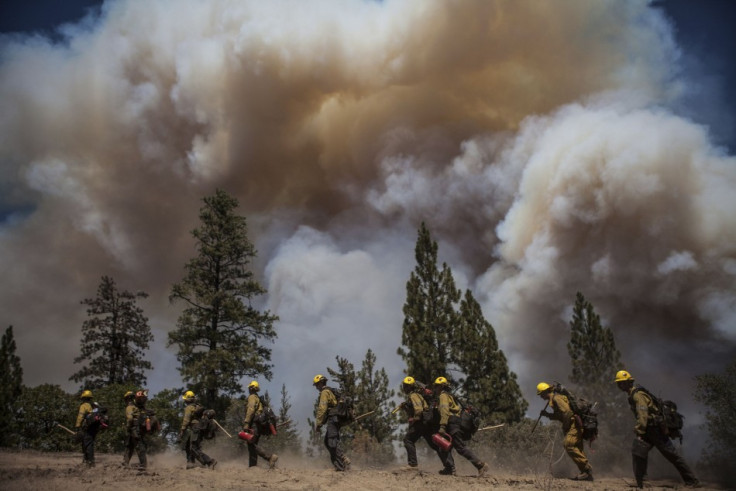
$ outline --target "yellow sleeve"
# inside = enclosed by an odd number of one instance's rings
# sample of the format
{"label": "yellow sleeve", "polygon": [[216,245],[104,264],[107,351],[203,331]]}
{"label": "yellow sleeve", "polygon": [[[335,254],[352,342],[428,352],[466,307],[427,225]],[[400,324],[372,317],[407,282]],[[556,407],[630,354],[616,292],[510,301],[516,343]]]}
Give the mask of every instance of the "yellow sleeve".
{"label": "yellow sleeve", "polygon": [[574,415],[572,410],[569,404],[567,397],[559,394],[554,394],[552,400],[551,405],[554,413],[551,419],[555,419],[564,423],[570,422]]}
{"label": "yellow sleeve", "polygon": [[448,393],[442,392],[439,397],[439,402],[438,407],[440,415],[440,426],[446,426],[452,413],[451,414],[451,410],[452,400]]}
{"label": "yellow sleeve", "polygon": [[181,429],[182,432],[187,429],[191,423],[194,410],[194,404],[190,404],[185,407]]}
{"label": "yellow sleeve", "polygon": [[81,428],[83,420],[84,420],[85,416],[91,413],[92,409],[91,404],[85,402],[80,405],[76,421],[75,428]]}
{"label": "yellow sleeve", "polygon": [[411,393],[409,397],[413,410],[413,417],[420,417],[422,412],[427,408],[427,403],[419,394],[415,393]]}
{"label": "yellow sleeve", "polygon": [[324,424],[328,416],[329,409],[337,404],[337,400],[333,393],[328,388],[324,388],[320,393],[316,417],[316,423],[320,425]]}
{"label": "yellow sleeve", "polygon": [[651,404],[651,399],[647,394],[640,390],[635,393],[632,397],[635,403],[636,421],[635,430],[636,434],[642,436],[646,433],[649,417],[649,408]]}
{"label": "yellow sleeve", "polygon": [[247,400],[247,405],[245,417],[243,426],[247,426],[252,425],[253,420],[255,415],[259,412],[260,405],[260,401],[259,397],[255,394],[250,394]]}

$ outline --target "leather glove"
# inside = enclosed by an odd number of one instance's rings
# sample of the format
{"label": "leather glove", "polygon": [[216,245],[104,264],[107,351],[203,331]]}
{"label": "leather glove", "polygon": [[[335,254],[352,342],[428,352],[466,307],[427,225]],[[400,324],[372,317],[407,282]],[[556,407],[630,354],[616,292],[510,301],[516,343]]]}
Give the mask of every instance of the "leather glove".
{"label": "leather glove", "polygon": [[321,428],[322,425],[320,424],[315,423],[314,427],[314,431],[316,432],[320,432]]}
{"label": "leather glove", "polygon": [[408,424],[411,425],[416,421],[416,419],[412,417],[411,417],[409,418],[408,419]]}
{"label": "leather glove", "polygon": [[448,434],[446,430],[446,427],[443,425],[444,426],[440,426],[438,433],[443,436],[448,436]]}

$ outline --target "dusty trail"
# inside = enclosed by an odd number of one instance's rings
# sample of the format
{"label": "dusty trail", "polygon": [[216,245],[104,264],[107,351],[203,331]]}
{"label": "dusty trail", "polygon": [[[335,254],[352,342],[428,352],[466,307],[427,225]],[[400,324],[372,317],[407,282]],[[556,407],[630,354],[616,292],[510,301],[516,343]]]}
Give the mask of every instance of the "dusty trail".
{"label": "dusty trail", "polygon": [[[290,460],[286,455],[274,470],[261,467],[249,469],[243,461],[227,460],[219,462],[215,470],[200,468],[184,470],[183,456],[169,453],[153,456],[147,472],[121,468],[119,455],[101,454],[97,456],[97,466],[91,470],[80,465],[80,454],[71,453],[9,452],[4,450],[0,455],[0,488],[9,491],[33,491],[41,489],[64,490],[134,489],[138,490],[159,489],[188,490],[217,489],[323,490],[330,489],[353,490],[397,490],[401,489],[444,490],[449,488],[515,490],[550,489],[578,489],[600,491],[631,488],[633,480],[629,477],[601,477],[592,483],[581,483],[561,478],[554,478],[548,474],[526,475],[493,472],[482,478],[475,477],[473,468],[460,467],[457,477],[437,475],[435,467],[428,465],[419,471],[405,470],[399,467],[376,469],[355,469],[345,473],[337,473],[319,464],[313,465],[304,460]],[[681,483],[671,480],[660,480],[649,483],[649,490],[671,490],[683,487]],[[706,486],[702,489],[723,489]]]}

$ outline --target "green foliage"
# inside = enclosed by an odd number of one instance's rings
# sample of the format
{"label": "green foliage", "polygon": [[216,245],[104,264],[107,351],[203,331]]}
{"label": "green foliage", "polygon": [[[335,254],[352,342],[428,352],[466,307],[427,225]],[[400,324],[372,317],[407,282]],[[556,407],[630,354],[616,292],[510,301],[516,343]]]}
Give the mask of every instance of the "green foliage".
{"label": "green foliage", "polygon": [[612,330],[601,325],[600,319],[591,302],[587,301],[581,292],[577,292],[570,325],[571,337],[567,347],[572,367],[572,373],[569,378],[571,383],[577,386],[574,390],[576,395],[597,403],[596,410],[599,416],[599,444],[601,449],[599,457],[609,463],[617,460],[622,461],[629,445],[632,425],[632,417],[627,401],[612,382],[614,373],[624,368],[619,351],[616,347]]}
{"label": "green foliage", "polygon": [[[14,403],[22,392],[22,368],[20,364],[20,358],[15,354],[16,350],[16,345],[13,334],[13,327],[9,326],[3,335],[0,344],[0,411],[5,415],[9,415],[13,414]],[[13,419],[9,417],[0,418],[0,446],[7,446],[13,443],[11,438],[13,430]]]}
{"label": "green foliage", "polygon": [[234,213],[238,201],[219,189],[213,196],[205,197],[199,216],[201,225],[193,231],[198,254],[185,265],[186,274],[181,282],[173,286],[170,300],[182,300],[186,306],[178,320],[176,329],[169,333],[168,345],[178,345],[177,359],[180,363],[179,371],[192,390],[201,395],[203,404],[220,412],[228,406],[229,399],[220,396],[244,393],[240,381],[245,376],[263,376],[271,380],[271,350],[262,344],[271,341],[277,336],[272,324],[279,318],[267,312],[261,312],[250,305],[253,298],[266,293],[249,269],[251,259],[256,257],[256,251],[247,236],[246,219]]}
{"label": "green foliage", "polygon": [[456,289],[450,268],[443,262],[441,272],[437,267],[437,243],[432,240],[426,226],[422,222],[418,235],[415,251],[416,266],[406,286],[407,296],[403,311],[405,317],[402,328],[402,346],[396,351],[407,363],[407,374],[427,383],[431,383],[436,376],[447,373],[447,367],[452,359],[452,346],[451,337],[458,317],[453,307],[460,299],[460,290]]}
{"label": "green foliage", "polygon": [[733,488],[736,484],[736,476],[733,472],[733,464],[736,460],[736,358],[726,368],[722,374],[705,374],[696,377],[696,386],[695,399],[707,407],[705,428],[708,432],[710,437],[710,444],[705,447],[700,464],[726,485]]}
{"label": "green foliage", "polygon": [[504,353],[499,348],[494,328],[484,317],[480,306],[470,291],[466,290],[465,297],[461,303],[458,326],[453,337],[454,343],[454,360],[462,374],[458,380],[460,394],[481,411],[487,424],[520,422],[528,406],[518,385],[516,374],[510,371]]}
{"label": "green foliage", "polygon": [[179,388],[161,390],[147,402],[146,408],[153,410],[161,426],[160,434],[149,436],[149,453],[165,451],[169,444],[175,441],[178,434],[183,416],[183,412],[181,409],[181,395],[185,391]]}
{"label": "green foliage", "polygon": [[395,458],[393,443],[393,436],[398,424],[398,417],[391,413],[391,399],[395,396],[395,392],[389,389],[389,380],[384,368],[376,369],[376,357],[372,350],[368,349],[357,377],[355,412],[356,416],[374,411],[374,413],[361,419],[355,423],[356,431],[353,448],[357,455],[359,448],[366,455],[370,455],[372,460],[376,463],[385,463],[392,462]]}
{"label": "green foliage", "polygon": [[558,425],[539,423],[532,433],[535,420],[525,418],[520,421],[498,429],[479,432],[473,437],[473,447],[477,449],[483,449],[482,452],[491,451],[494,455],[491,465],[495,469],[504,469],[509,471],[529,473],[534,472],[546,473],[549,469],[549,463],[556,459],[562,451],[561,434]]}
{"label": "green foliage", "polygon": [[57,426],[58,422],[73,431],[78,411],[79,402],[76,397],[65,392],[57,385],[45,384],[33,388],[23,387],[21,393],[16,402],[14,411],[15,419],[15,431],[11,436],[13,444],[21,448],[48,451],[71,451],[79,449],[79,445],[74,441],[73,436]]}
{"label": "green foliage", "polygon": [[281,452],[287,450],[298,455],[301,454],[301,440],[296,429],[296,422],[292,420],[290,413],[291,405],[289,396],[286,390],[285,384],[283,383],[280,394],[280,406],[277,413],[279,425],[277,429],[277,435],[271,439],[271,444],[274,451]]}
{"label": "green foliage", "polygon": [[89,319],[82,324],[81,355],[74,359],[74,363],[89,362],[69,379],[81,383],[85,388],[97,388],[112,384],[123,384],[144,385],[146,381],[144,370],[149,370],[153,368],[151,363],[143,359],[144,350],[148,348],[153,339],[148,321],[140,308],[136,306],[136,300],[148,297],[144,292],[133,293],[126,291],[118,292],[115,282],[111,277],[103,276],[95,299],[84,299],[81,303],[88,306],[87,312]]}

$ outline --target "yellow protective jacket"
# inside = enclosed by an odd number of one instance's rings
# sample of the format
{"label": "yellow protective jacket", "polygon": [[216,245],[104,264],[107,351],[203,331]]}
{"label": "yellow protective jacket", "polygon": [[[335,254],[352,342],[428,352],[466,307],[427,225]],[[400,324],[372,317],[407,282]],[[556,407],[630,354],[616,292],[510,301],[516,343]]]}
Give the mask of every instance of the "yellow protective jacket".
{"label": "yellow protective jacket", "polygon": [[324,387],[320,392],[318,401],[318,405],[316,417],[316,424],[323,425],[329,415],[331,409],[336,407],[338,402],[336,397],[329,387]]}
{"label": "yellow protective jacket", "polygon": [[125,411],[126,423],[126,427],[129,432],[133,431],[135,427],[138,422],[140,415],[140,410],[135,404],[131,402],[126,407]]}
{"label": "yellow protective jacket", "polygon": [[450,416],[457,416],[460,414],[461,408],[454,399],[451,394],[445,391],[440,393],[439,398],[438,407],[440,415],[440,426],[447,426]]}
{"label": "yellow protective jacket", "polygon": [[195,413],[201,406],[195,402],[191,402],[185,406],[183,419],[181,429],[182,432],[187,429],[198,423],[200,421],[195,417]]}
{"label": "yellow protective jacket", "polygon": [[554,393],[550,402],[550,408],[554,411],[550,418],[552,420],[561,421],[563,433],[567,433],[574,423],[575,423],[574,414],[570,406],[568,398],[561,394]]}
{"label": "yellow protective jacket", "polygon": [[92,407],[91,403],[85,401],[80,405],[76,421],[75,428],[81,428],[84,420],[87,415],[92,413]]}
{"label": "yellow protective jacket", "polygon": [[420,394],[416,392],[411,392],[408,399],[408,404],[405,406],[407,410],[407,414],[409,418],[421,418],[422,413],[429,407],[425,399]]}
{"label": "yellow protective jacket", "polygon": [[260,399],[258,395],[253,393],[248,396],[245,417],[243,424],[244,428],[247,428],[252,426],[254,418],[259,415],[263,412],[263,406]]}
{"label": "yellow protective jacket", "polygon": [[644,391],[637,387],[632,387],[629,392],[629,403],[637,421],[634,429],[637,435],[641,436],[645,435],[647,427],[658,415],[658,410],[651,397]]}

